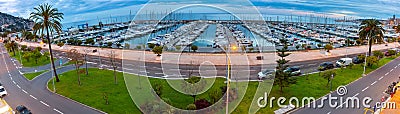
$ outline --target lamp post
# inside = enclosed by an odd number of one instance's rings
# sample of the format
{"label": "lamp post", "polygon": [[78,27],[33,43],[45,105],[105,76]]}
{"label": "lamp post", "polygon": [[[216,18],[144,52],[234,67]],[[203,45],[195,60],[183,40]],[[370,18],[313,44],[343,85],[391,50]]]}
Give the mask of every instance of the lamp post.
{"label": "lamp post", "polygon": [[[366,68],[368,53],[368,51],[367,50],[365,56],[364,60],[365,58],[364,62],[363,75],[363,76],[367,75],[364,73],[366,72]],[[367,49],[370,44],[369,36],[367,34],[367,40],[368,42]]]}

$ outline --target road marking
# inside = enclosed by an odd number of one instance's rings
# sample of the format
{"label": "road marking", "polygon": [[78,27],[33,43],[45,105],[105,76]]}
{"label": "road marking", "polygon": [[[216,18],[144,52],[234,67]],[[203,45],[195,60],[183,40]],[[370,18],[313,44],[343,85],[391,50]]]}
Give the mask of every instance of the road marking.
{"label": "road marking", "polygon": [[28,92],[23,89],[22,90],[24,93],[28,94]]}
{"label": "road marking", "polygon": [[160,75],[161,74],[161,75],[164,74],[164,73],[153,73],[156,74]]}
{"label": "road marking", "polygon": [[10,79],[13,80],[13,79],[10,75]]}
{"label": "road marking", "polygon": [[62,112],[54,108],[53,110],[61,114],[64,114]]}
{"label": "road marking", "polygon": [[308,64],[308,66],[312,66],[317,64]]}
{"label": "road marking", "polygon": [[378,79],[380,80],[384,77],[383,76]]}
{"label": "road marking", "polygon": [[398,66],[393,67],[396,69]]}
{"label": "road marking", "polygon": [[20,89],[22,88],[18,85],[15,85]]}
{"label": "road marking", "polygon": [[354,97],[355,97],[359,95],[359,93],[358,93],[353,96]]}
{"label": "road marking", "polygon": [[38,99],[32,95],[30,95],[30,97],[36,100]]}
{"label": "road marking", "polygon": [[389,72],[385,74],[385,76],[389,74]]}
{"label": "road marking", "polygon": [[7,74],[10,76],[11,76],[11,74]]}
{"label": "road marking", "polygon": [[375,82],[371,83],[371,86],[375,84],[377,81],[373,81]]}
{"label": "road marking", "polygon": [[17,83],[13,80],[12,82],[15,84]]}
{"label": "road marking", "polygon": [[39,102],[48,107],[51,107],[49,105],[42,101]]}
{"label": "road marking", "polygon": [[369,88],[369,86],[368,86],[361,91],[363,92]]}
{"label": "road marking", "polygon": [[392,69],[389,71],[392,72],[394,70]]}
{"label": "road marking", "polygon": [[330,112],[326,113],[328,114],[332,113]]}

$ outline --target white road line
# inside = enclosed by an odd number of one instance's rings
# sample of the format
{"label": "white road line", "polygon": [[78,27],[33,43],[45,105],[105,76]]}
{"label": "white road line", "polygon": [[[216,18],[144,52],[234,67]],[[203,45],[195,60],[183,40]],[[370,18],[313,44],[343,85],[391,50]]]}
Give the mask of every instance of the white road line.
{"label": "white road line", "polygon": [[355,97],[359,95],[359,93],[358,93],[353,96],[354,97]]}
{"label": "white road line", "polygon": [[328,114],[332,113],[330,112],[326,113]]}
{"label": "white road line", "polygon": [[380,80],[384,77],[383,76],[378,79]]}
{"label": "white road line", "polygon": [[393,67],[396,69],[398,66]]}
{"label": "white road line", "polygon": [[22,88],[18,85],[15,85],[20,89]]}
{"label": "white road line", "polygon": [[36,100],[38,99],[32,95],[30,95],[30,97]]}
{"label": "white road line", "polygon": [[363,92],[369,88],[369,86],[368,86],[361,91]]}
{"label": "white road line", "polygon": [[375,82],[371,83],[371,86],[375,84],[377,81],[373,81]]}
{"label": "white road line", "polygon": [[49,105],[42,101],[39,102],[48,107],[51,107]]}
{"label": "white road line", "polygon": [[312,66],[317,64],[308,64],[308,66]]}
{"label": "white road line", "polygon": [[23,89],[22,90],[24,93],[28,94],[28,92]]}
{"label": "white road line", "polygon": [[389,71],[392,72],[394,70],[392,69]]}
{"label": "white road line", "polygon": [[153,74],[159,74],[157,75],[163,74],[165,73],[155,73]]}
{"label": "white road line", "polygon": [[54,108],[53,110],[61,114],[64,114],[62,112]]}
{"label": "white road line", "polygon": [[17,83],[13,80],[12,82],[15,84]]}
{"label": "white road line", "polygon": [[13,79],[10,75],[10,79],[13,80]]}
{"label": "white road line", "polygon": [[385,76],[389,74],[389,72],[385,74]]}
{"label": "white road line", "polygon": [[11,76],[11,74],[7,74],[10,76]]}

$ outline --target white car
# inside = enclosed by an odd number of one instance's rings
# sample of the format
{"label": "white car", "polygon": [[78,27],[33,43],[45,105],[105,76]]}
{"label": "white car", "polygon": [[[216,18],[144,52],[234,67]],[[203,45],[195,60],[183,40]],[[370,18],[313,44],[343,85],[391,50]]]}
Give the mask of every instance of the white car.
{"label": "white car", "polygon": [[258,73],[258,79],[261,80],[265,78],[268,78],[266,79],[271,78],[272,78],[275,71],[273,70],[268,69],[266,70],[265,70],[261,72]]}
{"label": "white car", "polygon": [[0,98],[1,98],[5,97],[8,93],[7,92],[3,86],[0,86]]}

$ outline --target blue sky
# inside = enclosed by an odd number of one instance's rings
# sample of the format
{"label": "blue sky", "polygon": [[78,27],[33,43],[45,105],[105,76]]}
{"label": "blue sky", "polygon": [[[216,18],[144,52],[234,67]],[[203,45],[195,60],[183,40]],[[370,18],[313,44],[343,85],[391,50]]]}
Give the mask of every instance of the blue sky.
{"label": "blue sky", "polygon": [[[261,13],[266,14],[302,15],[323,15],[340,18],[338,17],[349,16],[359,18],[364,18],[369,17],[386,19],[396,13],[396,11],[400,11],[400,0],[349,0],[345,1],[337,0],[317,0],[319,1],[311,0],[251,0],[251,2]],[[102,18],[111,16],[128,15],[130,10],[134,13],[144,6],[149,1],[145,0],[0,0],[0,12],[8,13],[17,16],[27,18],[35,6],[42,3],[50,3],[56,7],[65,14],[65,18],[63,22],[65,23],[89,19],[95,19],[98,17]],[[242,8],[248,6],[241,6],[245,0],[171,0],[157,0],[159,1],[154,3],[167,4],[216,4]]]}

